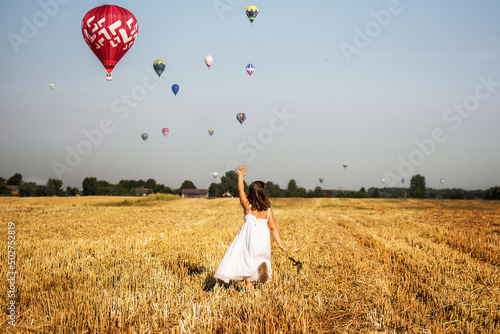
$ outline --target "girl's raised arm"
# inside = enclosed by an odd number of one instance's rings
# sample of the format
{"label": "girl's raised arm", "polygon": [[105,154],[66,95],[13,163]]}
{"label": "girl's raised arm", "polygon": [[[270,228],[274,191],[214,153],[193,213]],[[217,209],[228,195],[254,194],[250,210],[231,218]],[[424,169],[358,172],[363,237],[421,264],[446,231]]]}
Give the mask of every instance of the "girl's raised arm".
{"label": "girl's raised arm", "polygon": [[245,171],[246,169],[246,165],[240,165],[239,169],[235,168],[238,174],[238,187],[240,202],[244,210],[245,215],[249,213],[250,211],[249,201],[248,200],[244,190],[244,176],[246,175]]}

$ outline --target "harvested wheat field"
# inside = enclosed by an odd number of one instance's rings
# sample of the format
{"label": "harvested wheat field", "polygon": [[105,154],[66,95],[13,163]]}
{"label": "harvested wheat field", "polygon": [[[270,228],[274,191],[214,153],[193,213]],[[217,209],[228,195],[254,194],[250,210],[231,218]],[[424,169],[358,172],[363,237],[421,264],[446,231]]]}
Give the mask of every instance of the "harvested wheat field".
{"label": "harvested wheat field", "polygon": [[[3,242],[1,280],[6,283],[8,221],[15,224],[16,277],[15,282],[15,326],[10,326],[6,315],[0,327],[1,332],[34,333],[500,333],[500,202],[479,201],[350,199],[272,199],[276,220],[284,243],[293,258],[303,263],[301,270],[273,243],[272,253],[273,279],[247,293],[242,282],[226,285],[215,282],[212,275],[243,222],[243,214],[238,199],[184,199],[157,195],[140,198],[106,197],[42,198],[0,198],[1,231]],[[9,284],[3,283],[0,290],[1,308],[6,311],[9,302]]]}

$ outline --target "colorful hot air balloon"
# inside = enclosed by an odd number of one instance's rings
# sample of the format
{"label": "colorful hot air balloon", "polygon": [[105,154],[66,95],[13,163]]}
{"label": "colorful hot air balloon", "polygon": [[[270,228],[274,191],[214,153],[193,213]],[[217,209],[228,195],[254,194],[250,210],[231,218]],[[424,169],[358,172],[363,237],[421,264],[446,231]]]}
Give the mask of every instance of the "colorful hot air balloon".
{"label": "colorful hot air balloon", "polygon": [[213,61],[213,57],[211,55],[207,55],[205,58],[205,61],[207,68],[210,68],[211,64],[212,66]]}
{"label": "colorful hot air balloon", "polygon": [[173,90],[174,95],[178,95],[177,94],[179,90],[179,86],[176,84],[175,83],[172,87],[172,92]]}
{"label": "colorful hot air balloon", "polygon": [[401,180],[401,184],[402,182],[404,185],[405,179],[403,177]]}
{"label": "colorful hot air balloon", "polygon": [[213,174],[212,174],[214,179],[216,179],[218,175],[218,172],[213,172]]}
{"label": "colorful hot air balloon", "polygon": [[243,113],[238,113],[236,116],[237,119],[240,123],[241,124],[245,121],[246,117],[247,116]]}
{"label": "colorful hot air balloon", "polygon": [[165,137],[168,135],[169,131],[169,129],[168,128],[164,128],[163,127],[162,132]]}
{"label": "colorful hot air balloon", "polygon": [[246,8],[246,14],[251,23],[252,25],[254,20],[257,17],[258,13],[258,8],[255,6],[251,5]]}
{"label": "colorful hot air balloon", "polygon": [[154,62],[153,67],[158,76],[160,77],[164,70],[165,70],[166,66],[165,62],[163,60],[159,59],[158,59]]}
{"label": "colorful hot air balloon", "polygon": [[246,66],[246,70],[249,75],[252,75],[253,71],[254,73],[255,68],[253,64],[249,64]]}
{"label": "colorful hot air balloon", "polygon": [[441,185],[442,184],[444,183],[444,179],[442,177],[440,180]]}
{"label": "colorful hot air balloon", "polygon": [[324,182],[324,178],[322,177],[319,178],[320,183],[323,183]]}
{"label": "colorful hot air balloon", "polygon": [[49,87],[52,89],[54,89],[56,85],[54,84],[56,83],[51,82],[50,84],[49,82]]}
{"label": "colorful hot air balloon", "polygon": [[381,181],[384,186],[386,182],[385,178],[384,177]]}
{"label": "colorful hot air balloon", "polygon": [[345,169],[349,166],[348,165],[345,161],[345,163],[343,163],[344,170]]}
{"label": "colorful hot air balloon", "polygon": [[148,139],[149,135],[146,133],[142,133],[142,135],[141,136],[144,141],[146,141]]}
{"label": "colorful hot air balloon", "polygon": [[214,133],[214,131],[211,127],[208,131],[208,132],[211,137]]}
{"label": "colorful hot air balloon", "polygon": [[135,42],[138,32],[138,23],[134,15],[124,8],[114,5],[104,5],[92,9],[86,13],[82,20],[81,27],[84,40],[104,66],[107,72],[106,79],[111,81],[111,72],[119,61],[131,47]]}

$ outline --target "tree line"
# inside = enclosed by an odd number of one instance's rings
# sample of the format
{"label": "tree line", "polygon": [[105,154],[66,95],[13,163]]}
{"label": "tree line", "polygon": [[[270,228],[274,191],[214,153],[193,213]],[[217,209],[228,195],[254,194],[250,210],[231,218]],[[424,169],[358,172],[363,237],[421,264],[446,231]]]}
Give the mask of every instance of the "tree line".
{"label": "tree line", "polygon": [[[24,182],[21,174],[17,173],[7,179],[0,177],[0,195],[17,195],[23,197],[62,196],[132,196],[156,193],[176,194],[180,195],[183,189],[197,189],[193,182],[186,179],[177,190],[173,188],[157,183],[155,179],[150,178],[146,180],[120,180],[116,185],[104,180],[99,180],[95,177],[86,177],[82,183],[82,190],[75,187],[62,188],[63,182],[58,179],[49,179],[45,185],[39,185],[34,182]],[[313,198],[328,197],[351,198],[419,198],[456,199],[475,199],[500,200],[500,186],[495,186],[485,190],[441,189],[427,189],[424,175],[417,174],[412,176],[409,188],[395,187],[371,188],[367,190],[363,187],[357,191],[337,190],[325,190],[318,186],[313,190],[298,186],[295,180],[291,178],[285,190],[269,180],[266,184],[268,189],[269,197],[296,197]],[[212,183],[209,188],[209,197],[238,196],[238,177],[236,171],[228,171],[221,178],[220,183]],[[245,191],[249,189],[245,181]]]}

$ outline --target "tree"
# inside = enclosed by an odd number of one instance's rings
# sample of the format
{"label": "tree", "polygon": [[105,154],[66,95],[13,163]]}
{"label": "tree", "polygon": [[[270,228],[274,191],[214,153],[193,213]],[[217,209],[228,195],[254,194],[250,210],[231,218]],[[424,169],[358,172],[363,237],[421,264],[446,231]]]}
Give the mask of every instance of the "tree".
{"label": "tree", "polygon": [[63,182],[63,181],[59,179],[55,179],[49,178],[49,179],[46,185],[47,189],[47,195],[50,196],[62,196],[63,194],[62,186]]}
{"label": "tree", "polygon": [[378,189],[379,188],[375,188],[371,194],[371,197],[374,198],[380,198],[380,193]]}
{"label": "tree", "polygon": [[221,184],[217,183],[211,183],[209,189],[209,197],[220,197],[223,195],[224,191],[224,190]]}
{"label": "tree", "polygon": [[0,177],[0,195],[10,195],[12,193],[11,189],[7,187],[6,180],[2,177]]}
{"label": "tree", "polygon": [[421,174],[413,175],[410,183],[409,194],[411,198],[418,198],[422,199],[425,198],[426,194],[426,186],[425,177],[420,175]]}
{"label": "tree", "polygon": [[317,198],[326,197],[326,195],[325,194],[320,186],[318,186],[314,189],[313,193],[313,197],[319,197]]}
{"label": "tree", "polygon": [[307,191],[306,189],[302,187],[298,187],[296,192],[296,196],[294,197],[300,197],[304,198],[307,197]]}
{"label": "tree", "polygon": [[96,177],[87,177],[83,180],[82,185],[83,191],[83,195],[88,196],[96,195],[97,191],[97,181]]}
{"label": "tree", "polygon": [[36,196],[40,197],[47,196],[49,195],[47,186],[42,185],[36,185]]}
{"label": "tree", "polygon": [[74,196],[78,195],[79,192],[78,188],[75,187],[73,188],[69,186],[67,186],[66,191],[66,195],[69,196]]}
{"label": "tree", "polygon": [[14,175],[10,177],[7,181],[7,185],[17,186],[21,186],[23,182],[22,177],[22,175],[18,173],[15,173]]}
{"label": "tree", "polygon": [[25,182],[24,184],[19,187],[19,196],[22,197],[33,197],[37,196],[37,186],[35,182]]}
{"label": "tree", "polygon": [[[239,196],[238,189],[238,174],[233,170],[229,171],[227,171],[225,175],[221,177],[221,185],[223,188],[224,193],[228,192],[234,197]],[[246,189],[246,185],[245,183],[245,187]]]}
{"label": "tree", "polygon": [[180,190],[185,189],[197,189],[193,182],[189,180],[185,180],[182,184],[180,188]]}
{"label": "tree", "polygon": [[453,199],[465,199],[465,195],[462,189],[457,189],[453,194],[451,197]]}
{"label": "tree", "polygon": [[366,189],[363,187],[361,187],[359,191],[354,194],[354,197],[357,198],[367,198],[368,196]]}
{"label": "tree", "polygon": [[500,200],[500,186],[496,186],[488,189],[485,195],[484,199],[487,200]]}
{"label": "tree", "polygon": [[283,189],[281,189],[279,185],[274,183],[270,181],[269,180],[266,184],[268,191],[268,196],[271,197],[275,198],[278,197],[284,197],[285,193]]}
{"label": "tree", "polygon": [[160,193],[175,194],[175,191],[170,188],[171,187],[166,187],[162,184],[157,184],[154,189],[153,191],[156,193]]}
{"label": "tree", "polygon": [[122,186],[114,186],[112,190],[111,191],[111,195],[116,196],[127,196],[129,192],[129,190]]}
{"label": "tree", "polygon": [[298,187],[295,180],[293,179],[291,179],[288,184],[286,192],[286,196],[289,197],[297,197],[297,193]]}
{"label": "tree", "polygon": [[150,189],[155,189],[155,188],[157,184],[156,180],[151,178],[149,179],[148,179],[144,185],[145,188]]}

